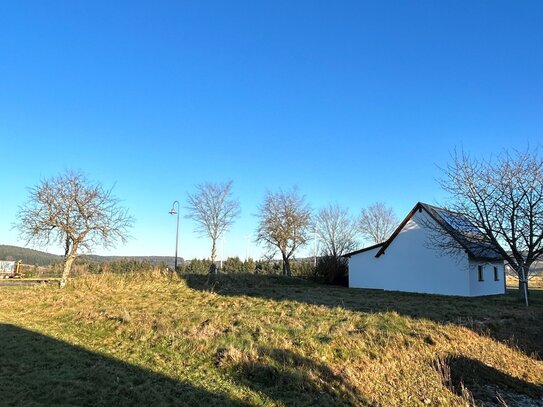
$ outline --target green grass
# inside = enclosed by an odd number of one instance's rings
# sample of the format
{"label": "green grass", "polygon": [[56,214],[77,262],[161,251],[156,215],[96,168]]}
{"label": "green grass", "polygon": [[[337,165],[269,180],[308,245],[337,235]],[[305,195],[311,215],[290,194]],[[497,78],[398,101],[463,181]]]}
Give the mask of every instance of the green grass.
{"label": "green grass", "polygon": [[543,403],[543,340],[543,292],[534,290],[531,295],[532,306],[526,310],[513,290],[505,296],[478,298],[446,297],[320,286],[301,280],[270,276],[188,276],[184,278],[156,276],[103,276],[79,277],[64,290],[49,286],[0,288],[0,399],[7,405],[312,405],[385,405],[455,405],[495,402],[499,396],[511,404]]}

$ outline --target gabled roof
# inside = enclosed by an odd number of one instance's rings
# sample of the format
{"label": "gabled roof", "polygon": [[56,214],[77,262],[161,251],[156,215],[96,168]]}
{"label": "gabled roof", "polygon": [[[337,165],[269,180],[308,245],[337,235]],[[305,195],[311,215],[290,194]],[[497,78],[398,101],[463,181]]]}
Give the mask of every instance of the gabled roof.
{"label": "gabled roof", "polygon": [[361,253],[367,251],[383,246],[385,243],[386,242],[381,242],[383,243],[380,243],[367,247],[351,252],[344,255],[341,257],[350,257],[353,255]]}
{"label": "gabled roof", "polygon": [[462,247],[469,256],[476,260],[491,261],[502,261],[501,248],[494,243],[471,222],[462,214],[453,212],[427,204],[419,202],[415,206],[385,242],[345,255],[347,257],[381,246],[375,257],[380,257],[385,251],[415,213],[424,211],[447,233]]}
{"label": "gabled roof", "polygon": [[472,258],[480,260],[505,260],[502,254],[502,248],[496,243],[490,240],[486,234],[484,233],[463,214],[450,211],[427,204],[422,204],[432,217],[437,220],[440,224],[466,251]]}

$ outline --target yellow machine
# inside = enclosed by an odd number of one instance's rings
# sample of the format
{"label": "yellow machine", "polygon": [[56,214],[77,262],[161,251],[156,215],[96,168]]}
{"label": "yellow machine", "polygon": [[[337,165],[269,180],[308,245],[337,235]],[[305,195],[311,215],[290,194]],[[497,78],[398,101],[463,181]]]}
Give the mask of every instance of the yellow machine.
{"label": "yellow machine", "polygon": [[19,260],[16,264],[15,271],[14,275],[18,277],[22,276],[22,260]]}

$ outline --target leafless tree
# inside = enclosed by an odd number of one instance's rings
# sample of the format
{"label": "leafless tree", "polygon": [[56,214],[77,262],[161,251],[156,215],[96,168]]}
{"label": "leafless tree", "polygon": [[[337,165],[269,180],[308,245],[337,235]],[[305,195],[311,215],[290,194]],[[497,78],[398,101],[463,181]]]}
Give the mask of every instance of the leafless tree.
{"label": "leafless tree", "polygon": [[314,227],[318,237],[323,243],[324,255],[336,258],[356,249],[357,243],[357,234],[358,234],[356,221],[350,215],[348,209],[343,208],[336,204],[332,204],[319,210],[314,219]]}
{"label": "leafless tree", "polygon": [[278,249],[281,254],[283,262],[283,273],[291,277],[290,259],[297,249],[305,244],[309,237],[311,222],[311,211],[303,196],[301,196],[295,187],[289,191],[281,191],[274,193],[269,192],[265,195],[263,204],[259,208],[258,218],[259,218],[256,241],[263,244],[269,249],[274,251]]}
{"label": "leafless tree", "polygon": [[362,209],[359,217],[358,224],[359,229],[364,239],[372,243],[381,243],[388,239],[399,223],[393,209],[381,202],[377,202],[366,208]]}
{"label": "leafless tree", "polygon": [[229,181],[225,183],[213,183],[209,182],[196,185],[196,192],[192,194],[188,194],[186,209],[189,211],[186,217],[196,222],[196,232],[205,237],[209,237],[212,241],[211,260],[213,269],[212,272],[216,272],[215,264],[216,256],[216,245],[217,239],[231,227],[240,213],[240,205],[238,200],[232,198],[232,192],[233,182]]}
{"label": "leafless tree", "polygon": [[61,175],[45,180],[38,185],[30,189],[30,196],[28,200],[19,210],[18,221],[15,225],[26,244],[34,243],[48,245],[57,243],[64,247],[64,265],[60,284],[61,288],[65,286],[69,277],[72,265],[82,249],[89,251],[99,245],[108,248],[113,247],[116,241],[126,242],[129,230],[133,223],[133,218],[129,215],[127,210],[119,205],[119,200],[112,195],[112,190],[105,190],[100,183],[89,181],[82,173],[75,171],[67,171]]}
{"label": "leafless tree", "polygon": [[515,272],[519,280],[520,294],[528,306],[528,278],[531,272],[531,267],[543,254],[543,161],[539,149],[531,151],[505,151],[495,158],[484,160],[474,159],[464,152],[454,152],[451,162],[443,169],[445,177],[441,182],[441,187],[451,195],[451,201],[448,209],[462,214],[481,231]]}

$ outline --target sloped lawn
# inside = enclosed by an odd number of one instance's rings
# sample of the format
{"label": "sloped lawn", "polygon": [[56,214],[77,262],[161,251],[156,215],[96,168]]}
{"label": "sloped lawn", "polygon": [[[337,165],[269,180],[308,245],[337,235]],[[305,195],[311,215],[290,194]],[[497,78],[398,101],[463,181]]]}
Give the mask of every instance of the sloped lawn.
{"label": "sloped lawn", "polygon": [[477,404],[498,405],[500,399],[512,405],[543,405],[543,292],[533,290],[531,307],[527,309],[518,301],[515,291],[503,296],[471,299],[327,287],[299,280],[273,276],[187,276],[183,278],[154,275],[124,276],[102,275],[77,278],[64,290],[49,286],[0,288],[0,399],[7,405],[218,405],[345,405],[462,405]]}

